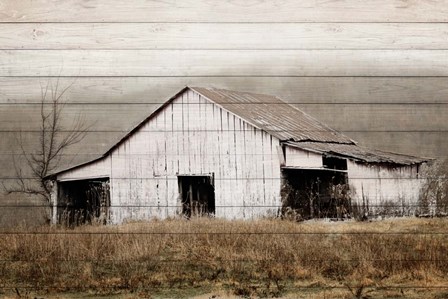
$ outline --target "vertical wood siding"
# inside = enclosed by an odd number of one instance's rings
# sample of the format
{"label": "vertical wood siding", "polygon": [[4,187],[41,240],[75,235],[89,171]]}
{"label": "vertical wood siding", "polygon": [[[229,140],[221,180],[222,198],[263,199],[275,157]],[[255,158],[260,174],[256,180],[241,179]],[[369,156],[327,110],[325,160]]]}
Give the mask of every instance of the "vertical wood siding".
{"label": "vertical wood siding", "polygon": [[[405,213],[414,213],[418,204],[420,190],[424,181],[418,175],[418,171],[422,166],[413,166],[391,167],[387,165],[363,164],[347,159],[348,175],[348,180],[351,192],[352,203],[359,206],[366,205],[371,213],[380,213],[387,209]],[[322,155],[304,151],[294,148],[286,147],[286,166],[311,167],[322,167]]]}
{"label": "vertical wood siding", "polygon": [[294,148],[286,146],[285,150],[286,162],[286,166],[308,167],[315,168],[323,167],[322,155],[315,153]]}
{"label": "vertical wood siding", "polygon": [[418,204],[418,200],[420,189],[424,181],[418,177],[418,166],[406,166],[393,168],[385,166],[363,164],[348,160],[348,177],[352,195],[352,203],[356,204],[360,206],[364,205],[368,206],[371,213],[380,212],[388,208],[407,213],[413,214]]}
{"label": "vertical wood siding", "polygon": [[180,204],[177,175],[213,174],[215,179],[216,216],[227,218],[249,218],[261,215],[276,214],[280,203],[280,187],[281,183],[280,164],[277,152],[279,140],[253,127],[236,116],[224,110],[192,91],[185,91],[112,152],[111,199],[112,207],[112,222],[119,223],[127,219],[164,218],[177,215],[180,211]]}
{"label": "vertical wood siding", "polygon": [[101,159],[86,165],[83,165],[78,168],[73,169],[61,174],[57,176],[58,181],[71,180],[79,180],[95,178],[102,177],[111,177],[111,162],[110,155]]}

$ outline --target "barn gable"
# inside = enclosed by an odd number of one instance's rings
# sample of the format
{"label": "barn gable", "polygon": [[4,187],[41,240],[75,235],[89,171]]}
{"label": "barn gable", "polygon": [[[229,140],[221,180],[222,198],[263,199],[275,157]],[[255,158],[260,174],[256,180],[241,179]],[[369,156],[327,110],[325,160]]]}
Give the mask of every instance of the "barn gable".
{"label": "barn gable", "polygon": [[[238,116],[226,110],[189,87],[166,103],[155,113],[124,139],[111,151],[113,196],[119,205],[131,205],[142,207],[149,205],[154,210],[148,209],[142,213],[140,208],[133,208],[134,211],[126,210],[116,212],[120,219],[141,217],[145,219],[148,214],[164,216],[180,213],[178,196],[183,196],[187,193],[185,184],[198,184],[198,178],[209,182],[213,181],[213,185],[219,206],[215,214],[219,216],[232,218],[249,217],[265,213],[269,208],[280,205],[280,171],[278,155],[279,139],[250,124]],[[241,205],[265,207],[264,209],[240,209]]]}
{"label": "barn gable", "polygon": [[131,130],[101,156],[92,160],[58,172],[49,176],[53,176],[82,167],[95,162],[107,156],[113,151],[144,126],[147,122],[153,118],[177,98],[188,90],[193,91],[206,99],[258,129],[262,130],[277,138],[281,141],[288,141],[303,142],[307,141],[316,142],[326,142],[342,144],[351,144],[355,146],[356,142],[339,132],[338,132],[297,108],[283,101],[277,97],[269,95],[245,92],[233,91],[222,89],[198,87],[190,87],[186,86],[156,109],[146,118]]}

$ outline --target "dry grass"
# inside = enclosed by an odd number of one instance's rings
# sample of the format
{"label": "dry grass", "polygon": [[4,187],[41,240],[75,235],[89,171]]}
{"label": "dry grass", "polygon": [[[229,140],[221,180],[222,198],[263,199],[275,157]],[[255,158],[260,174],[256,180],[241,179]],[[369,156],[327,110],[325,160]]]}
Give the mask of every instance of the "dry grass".
{"label": "dry grass", "polygon": [[155,221],[105,227],[80,227],[72,230],[45,227],[38,229],[17,228],[3,232],[0,247],[0,279],[3,295],[18,293],[22,296],[30,291],[48,294],[87,292],[98,294],[123,294],[145,297],[154,296],[185,297],[207,292],[219,291],[243,297],[257,296],[268,297],[288,296],[308,298],[336,297],[340,298],[411,297],[444,298],[448,293],[448,219],[395,219],[368,223],[350,222],[335,223],[314,221],[302,223],[276,220],[236,221],[227,221],[215,219],[197,219],[189,221],[181,220]]}

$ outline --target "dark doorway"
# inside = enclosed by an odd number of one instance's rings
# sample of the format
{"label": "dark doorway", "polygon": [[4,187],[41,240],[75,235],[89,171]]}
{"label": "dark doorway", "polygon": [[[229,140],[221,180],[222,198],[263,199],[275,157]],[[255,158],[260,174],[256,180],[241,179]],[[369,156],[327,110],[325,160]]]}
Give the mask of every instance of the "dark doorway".
{"label": "dark doorway", "polygon": [[347,161],[348,160],[335,157],[328,156],[324,156],[322,157],[323,167],[325,168],[339,170],[347,170]]}
{"label": "dark doorway", "polygon": [[299,215],[301,219],[320,218],[346,218],[350,216],[351,206],[349,194],[347,175],[345,171],[326,169],[292,169],[282,168],[283,177],[282,192],[283,210],[293,210]]}
{"label": "dark doorway", "polygon": [[110,196],[109,179],[107,178],[97,178],[99,179],[84,180],[66,181],[58,183],[58,223],[68,226],[75,226],[94,222],[104,224],[106,224],[109,219]]}
{"label": "dark doorway", "polygon": [[215,215],[215,203],[214,180],[213,175],[182,175],[178,177],[179,191],[182,207],[182,214],[188,218],[192,217],[207,216]]}

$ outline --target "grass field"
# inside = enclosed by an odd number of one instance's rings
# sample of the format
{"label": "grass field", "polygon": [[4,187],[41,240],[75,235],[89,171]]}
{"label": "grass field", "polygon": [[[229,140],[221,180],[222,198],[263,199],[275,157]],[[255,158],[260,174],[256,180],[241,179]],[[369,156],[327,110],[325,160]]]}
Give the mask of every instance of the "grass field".
{"label": "grass field", "polygon": [[2,231],[0,247],[0,297],[57,297],[61,298],[80,297],[148,298],[153,297],[259,297],[318,298],[448,298],[448,219],[434,219],[399,218],[372,222],[339,222],[311,221],[299,223],[277,220],[229,221],[214,219],[172,220],[131,223],[119,226],[88,226],[71,229],[47,227],[29,229],[22,227]]}

